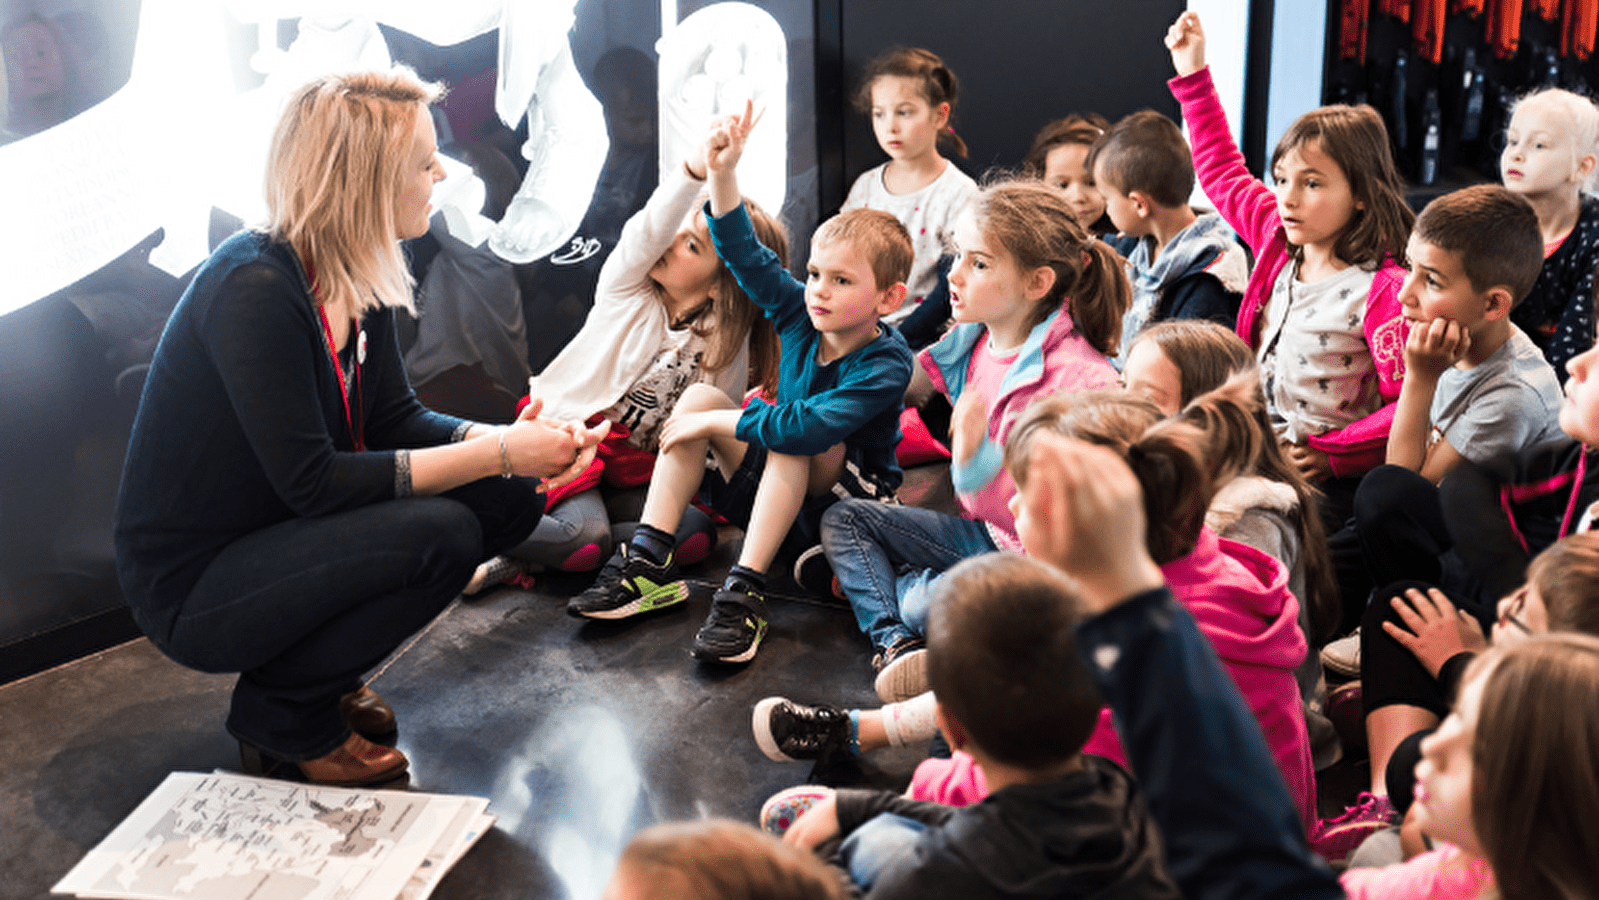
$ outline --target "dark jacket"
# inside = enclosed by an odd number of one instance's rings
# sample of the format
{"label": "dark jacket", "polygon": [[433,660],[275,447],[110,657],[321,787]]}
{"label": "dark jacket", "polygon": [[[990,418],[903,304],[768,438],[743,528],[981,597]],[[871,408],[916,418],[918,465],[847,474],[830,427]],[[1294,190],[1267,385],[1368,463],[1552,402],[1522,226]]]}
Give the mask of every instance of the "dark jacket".
{"label": "dark jacket", "polygon": [[409,480],[397,478],[395,449],[445,444],[466,422],[429,411],[417,400],[404,372],[391,308],[366,314],[348,346],[365,346],[365,361],[359,366],[358,423],[369,449],[355,452],[342,392],[304,270],[292,249],[260,232],[244,231],[226,240],[203,265],[169,317],[146,379],[125,462],[114,529],[120,585],[142,628],[163,641],[179,608],[211,560],[234,540],[291,518],[319,516],[394,499]]}
{"label": "dark jacket", "polygon": [[1108,760],[1085,753],[1081,769],[1055,782],[1039,785],[1012,785],[971,806],[959,808],[912,800],[887,791],[839,790],[836,801],[841,833],[846,835],[880,813],[893,813],[928,824],[911,849],[887,865],[867,896],[875,900],[894,898],[1134,898],[1156,900],[1180,896],[1165,871],[1159,837],[1139,791],[1126,770]]}
{"label": "dark jacket", "polygon": [[1252,714],[1192,616],[1163,587],[1139,595],[1077,626],[1078,649],[1116,717],[1126,748],[1164,842],[1168,870],[1187,900],[1328,900],[1345,896],[1335,877],[1310,851],[1295,807]]}

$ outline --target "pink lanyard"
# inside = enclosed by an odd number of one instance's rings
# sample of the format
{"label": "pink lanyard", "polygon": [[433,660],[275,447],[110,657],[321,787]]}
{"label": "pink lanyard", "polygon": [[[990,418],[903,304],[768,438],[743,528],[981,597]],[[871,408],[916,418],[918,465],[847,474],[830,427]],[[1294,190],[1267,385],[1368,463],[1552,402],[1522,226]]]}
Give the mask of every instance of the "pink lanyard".
{"label": "pink lanyard", "polygon": [[344,406],[347,427],[356,451],[363,451],[365,447],[362,430],[356,424],[359,419],[361,396],[361,367],[364,348],[361,345],[365,336],[360,332],[359,322],[351,322],[356,340],[356,351],[354,355],[354,370],[356,393],[356,406],[352,407],[345,377],[336,347],[329,319],[323,306],[318,308]]}

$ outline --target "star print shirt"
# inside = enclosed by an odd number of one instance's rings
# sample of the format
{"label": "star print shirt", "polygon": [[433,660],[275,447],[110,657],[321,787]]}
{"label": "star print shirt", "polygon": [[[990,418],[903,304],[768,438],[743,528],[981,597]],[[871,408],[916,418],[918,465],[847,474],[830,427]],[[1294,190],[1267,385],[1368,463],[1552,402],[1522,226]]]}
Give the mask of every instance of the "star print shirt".
{"label": "star print shirt", "polygon": [[867,171],[856,180],[841,209],[866,208],[888,212],[905,224],[912,240],[914,255],[910,276],[907,280],[908,298],[897,310],[882,319],[884,323],[897,324],[909,315],[938,284],[938,263],[941,256],[952,251],[954,221],[978,191],[975,181],[951,162],[936,179],[918,191],[901,195],[891,194],[882,181],[886,164]]}
{"label": "star print shirt", "polygon": [[1352,266],[1310,285],[1296,281],[1297,265],[1284,266],[1275,282],[1265,312],[1259,356],[1270,415],[1280,438],[1302,444],[1308,437],[1344,427],[1383,406],[1375,366],[1363,329],[1366,302],[1374,273]]}

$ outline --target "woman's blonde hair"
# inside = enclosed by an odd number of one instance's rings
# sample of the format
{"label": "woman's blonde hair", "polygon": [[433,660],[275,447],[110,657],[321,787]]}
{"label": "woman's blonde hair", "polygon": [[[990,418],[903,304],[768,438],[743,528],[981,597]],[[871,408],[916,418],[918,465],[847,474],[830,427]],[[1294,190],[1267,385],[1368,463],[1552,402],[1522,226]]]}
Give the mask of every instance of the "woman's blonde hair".
{"label": "woman's blonde hair", "polygon": [[414,281],[401,250],[396,225],[397,201],[418,115],[428,115],[427,106],[443,95],[441,86],[423,81],[410,69],[399,65],[391,70],[327,75],[305,85],[289,97],[272,139],[266,167],[267,233],[290,244],[307,265],[317,302],[354,316],[382,305],[412,309]]}

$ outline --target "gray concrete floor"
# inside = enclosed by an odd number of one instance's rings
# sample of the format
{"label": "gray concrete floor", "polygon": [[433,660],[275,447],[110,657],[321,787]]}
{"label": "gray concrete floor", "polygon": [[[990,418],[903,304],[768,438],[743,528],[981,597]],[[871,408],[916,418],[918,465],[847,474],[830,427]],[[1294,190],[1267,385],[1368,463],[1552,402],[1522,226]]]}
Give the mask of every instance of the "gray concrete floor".
{"label": "gray concrete floor", "polygon": [[[808,779],[807,764],[769,762],[750,737],[750,711],[757,701],[772,694],[857,706],[878,705],[871,688],[870,649],[848,609],[804,598],[780,576],[771,601],[772,629],[756,660],[744,668],[709,667],[689,658],[689,640],[706,615],[710,591],[736,557],[737,530],[723,529],[726,540],[709,561],[685,573],[705,582],[685,606],[625,623],[580,622],[564,614],[565,599],[589,583],[583,576],[542,577],[533,591],[503,589],[457,602],[375,673],[371,683],[395,708],[401,724],[399,746],[412,760],[411,790],[487,796],[498,824],[448,875],[434,896],[443,900],[518,898],[596,898],[628,837],[653,822],[716,815],[753,821],[765,796]],[[0,688],[0,898],[39,898],[171,772],[239,768],[237,746],[222,728],[234,677],[193,672],[168,660],[145,640],[137,640]],[[857,782],[902,788],[922,751],[874,755]],[[904,496],[931,505],[948,504],[948,480],[941,466],[910,471]]]}
{"label": "gray concrete floor", "polygon": [[[765,796],[808,779],[808,765],[770,762],[750,738],[750,708],[771,694],[851,706],[874,706],[868,645],[847,609],[774,593],[771,634],[753,664],[736,670],[701,666],[688,656],[689,639],[705,616],[710,588],[736,557],[736,530],[697,572],[707,587],[681,608],[626,623],[579,622],[564,615],[565,598],[586,586],[587,578],[568,576],[542,579],[533,591],[501,590],[455,604],[376,672],[371,684],[398,710],[401,747],[412,760],[412,790],[487,796],[498,824],[448,875],[434,896],[442,900],[534,898],[597,898],[625,841],[637,830],[653,822],[714,815],[753,820]],[[238,768],[237,747],[222,728],[233,677],[196,673],[169,661],[140,639],[0,688],[0,898],[39,898],[170,772]],[[851,781],[902,788],[924,748],[875,755]],[[951,498],[944,466],[910,469],[902,497],[918,505],[948,508]],[[1323,811],[1337,811],[1365,777],[1347,764],[1323,777]]]}

